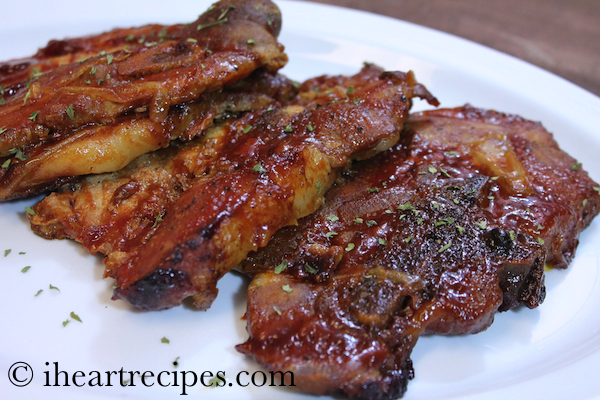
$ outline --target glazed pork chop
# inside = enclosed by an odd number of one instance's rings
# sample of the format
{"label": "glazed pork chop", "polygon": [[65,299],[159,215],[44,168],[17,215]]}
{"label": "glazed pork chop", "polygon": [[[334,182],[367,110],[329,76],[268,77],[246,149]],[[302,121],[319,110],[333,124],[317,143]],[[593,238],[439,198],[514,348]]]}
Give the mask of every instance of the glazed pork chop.
{"label": "glazed pork chop", "polygon": [[78,38],[70,38],[59,40],[51,40],[33,56],[0,63],[0,94],[3,101],[8,101],[32,80],[36,79],[42,74],[64,65],[84,61],[101,53],[111,53],[122,50],[130,51],[131,46],[143,45],[148,47],[152,44],[162,42],[170,33],[180,29],[181,25],[168,26],[153,24],[140,27],[116,29],[96,35]]}
{"label": "glazed pork chop", "polygon": [[276,75],[260,68],[249,77],[229,85],[222,90],[201,95],[198,99],[171,107],[166,119],[160,122],[154,122],[146,112],[132,113],[111,124],[98,126],[94,125],[83,128],[65,137],[58,137],[33,147],[5,161],[0,170],[0,199],[10,199],[24,197],[57,188],[62,184],[76,180],[81,175],[96,174],[117,171],[123,168],[136,158],[147,153],[167,146],[175,139],[188,140],[201,135],[216,121],[242,112],[264,108],[277,99],[282,99],[293,95],[295,91],[290,80],[280,75]]}
{"label": "glazed pork chop", "polygon": [[[67,176],[118,170],[139,155],[166,146],[178,130],[171,129],[174,107],[195,101],[201,96],[220,91],[224,87],[247,77],[259,67],[273,73],[286,64],[287,58],[276,38],[281,28],[281,16],[278,8],[268,0],[233,0],[216,3],[194,23],[161,29],[153,34],[124,46],[128,36],[123,39],[124,30],[107,34],[108,40],[101,40],[102,35],[90,39],[70,40],[72,47],[83,48],[70,54],[73,59],[91,51],[84,44],[101,48],[99,54],[79,62],[56,66],[59,57],[46,56],[43,50],[34,58],[52,69],[27,76],[25,81],[17,82],[23,77],[16,65],[6,70],[2,79],[12,85],[3,88],[0,109],[0,153],[2,169],[0,200],[25,196],[35,192],[33,188],[51,186],[40,181],[51,181],[58,176],[65,181]],[[48,162],[39,154],[55,150],[70,157],[67,164],[78,159],[73,155],[88,157],[69,169],[53,160],[52,167],[41,171],[39,166]],[[94,152],[90,137],[96,137],[102,152]],[[28,165],[14,172],[16,166],[33,158]],[[150,29],[146,27],[132,30],[132,35]],[[22,69],[34,68],[24,61]],[[132,120],[138,122],[132,129],[129,124]],[[200,109],[208,99],[200,99]],[[86,138],[85,146],[81,144],[81,136]],[[153,38],[158,40],[150,42],[144,40]]]}
{"label": "glazed pork chop", "polygon": [[269,370],[292,371],[298,389],[312,393],[325,394],[342,393],[356,399],[394,399],[403,395],[413,372],[410,354],[420,334],[465,334],[481,332],[491,324],[495,313],[523,305],[532,309],[544,300],[544,265],[565,268],[573,257],[579,234],[599,212],[600,189],[571,157],[560,150],[550,134],[541,125],[518,117],[468,107],[430,111],[410,116],[398,146],[348,170],[326,196],[324,205],[315,213],[279,231],[265,247],[251,254],[238,268],[254,277],[248,290],[247,327],[250,339],[236,348]]}
{"label": "glazed pork chop", "polygon": [[[125,299],[146,311],[174,307],[187,297],[193,297],[195,307],[207,309],[217,295],[216,282],[227,272],[245,258],[249,252],[265,245],[275,231],[314,211],[322,204],[323,196],[336,179],[338,171],[353,159],[366,158],[395,145],[414,96],[422,97],[437,105],[437,100],[415,81],[412,73],[386,72],[370,64],[352,77],[321,77],[304,82],[296,98],[283,107],[252,112],[214,129],[206,138],[220,137],[222,146],[211,150],[210,160],[195,153],[203,154],[204,141],[198,141],[200,148],[182,146],[190,157],[175,155],[172,169],[141,162],[150,173],[149,184],[138,181],[132,169],[114,176],[120,184],[112,184],[113,177],[90,178],[80,185],[66,187],[34,206],[35,216],[30,216],[34,232],[50,238],[69,237],[82,242],[91,252],[99,251],[105,253],[106,275],[116,278],[115,298]],[[165,186],[164,193],[153,193],[151,188]],[[187,173],[180,173],[180,166],[184,166]],[[170,176],[163,180],[163,172]]]}

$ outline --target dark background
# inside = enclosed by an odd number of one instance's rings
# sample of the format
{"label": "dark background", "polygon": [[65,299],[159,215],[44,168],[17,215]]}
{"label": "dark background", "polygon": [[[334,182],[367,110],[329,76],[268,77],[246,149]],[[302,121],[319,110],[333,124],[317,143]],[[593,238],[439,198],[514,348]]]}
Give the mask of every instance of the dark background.
{"label": "dark background", "polygon": [[593,93],[600,96],[600,0],[304,0],[320,3],[335,5],[381,14],[411,22],[456,35],[512,55],[559,75]]}

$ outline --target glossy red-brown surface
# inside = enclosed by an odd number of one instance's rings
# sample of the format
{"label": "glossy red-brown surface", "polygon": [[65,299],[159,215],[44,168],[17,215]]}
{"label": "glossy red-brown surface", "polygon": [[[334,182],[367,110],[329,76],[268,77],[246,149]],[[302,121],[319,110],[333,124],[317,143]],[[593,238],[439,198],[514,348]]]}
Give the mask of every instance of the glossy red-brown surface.
{"label": "glossy red-brown surface", "polygon": [[[207,138],[218,136],[219,147],[212,147],[209,141],[199,141],[196,147],[183,146],[187,153],[173,156],[175,161],[167,165],[177,166],[181,162],[189,173],[181,173],[175,168],[165,173],[173,178],[163,180],[166,192],[153,192],[148,185],[135,185],[136,175],[150,174],[150,182],[163,179],[146,167],[144,174],[136,167],[116,176],[125,180],[116,191],[110,175],[98,183],[91,177],[83,187],[65,188],[35,206],[36,215],[31,217],[33,229],[46,237],[71,237],[81,242],[92,252],[100,251],[106,254],[107,275],[117,279],[115,297],[126,299],[142,309],[160,309],[177,305],[186,297],[193,296],[196,307],[207,308],[217,294],[216,284],[220,277],[241,261],[249,251],[264,246],[275,231],[316,210],[322,203],[323,196],[336,178],[336,170],[344,166],[353,158],[365,158],[390,147],[396,142],[413,96],[422,96],[435,103],[435,99],[415,81],[412,73],[384,72],[376,66],[367,66],[357,75],[350,77],[323,77],[310,80],[301,86],[299,96],[284,107],[250,113],[208,132]],[[160,159],[155,170],[164,171]],[[145,217],[140,221],[135,217],[141,214]],[[153,210],[149,215],[140,210]]]}
{"label": "glossy red-brown surface", "polygon": [[323,207],[294,226],[281,229],[265,248],[251,254],[239,269],[254,276],[248,292],[248,341],[237,348],[271,370],[293,371],[297,388],[314,393],[343,393],[351,397],[370,399],[395,399],[403,394],[413,373],[409,355],[419,336],[424,333],[455,334],[477,333],[489,327],[497,310],[507,310],[521,304],[533,309],[545,298],[543,275],[546,262],[565,268],[575,251],[578,236],[600,209],[600,188],[577,166],[576,161],[560,150],[548,132],[540,125],[518,117],[467,107],[414,114],[407,122],[399,146],[352,167],[328,193]]}
{"label": "glossy red-brown surface", "polygon": [[[160,40],[151,42],[135,40],[127,47],[108,54],[104,52],[83,61],[59,66],[30,80],[8,97],[0,107],[0,118],[2,125],[0,156],[8,156],[10,149],[23,149],[44,141],[57,132],[69,131],[90,124],[110,124],[123,114],[146,107],[151,120],[157,124],[164,121],[171,106],[198,98],[201,94],[215,91],[249,75],[260,66],[275,71],[285,65],[287,59],[276,39],[280,29],[281,17],[278,8],[268,0],[229,0],[217,3],[192,23],[159,30],[153,34]],[[106,45],[98,39],[93,44]],[[50,54],[56,53],[51,49],[47,49]]]}
{"label": "glossy red-brown surface", "polygon": [[292,95],[292,82],[281,76],[259,69],[249,77],[241,80],[219,91],[202,95],[197,99],[171,107],[165,120],[161,122],[154,122],[145,110],[132,113],[111,124],[98,126],[92,125],[64,135],[56,134],[42,144],[30,148],[22,152],[20,157],[15,156],[0,163],[9,163],[0,169],[0,200],[5,200],[33,195],[45,190],[57,188],[63,183],[84,175],[118,171],[140,155],[165,147],[174,139],[189,140],[204,133],[214,121],[235,113],[263,108],[277,99],[281,100]]}
{"label": "glossy red-brown surface", "polygon": [[52,40],[31,57],[8,61],[0,63],[0,86],[2,90],[1,96],[6,102],[31,80],[35,79],[40,75],[65,64],[81,62],[91,57],[98,56],[100,52],[110,53],[125,49],[129,50],[131,46],[141,44],[149,44],[163,42],[165,37],[182,27],[180,25],[166,26],[153,24],[135,28],[117,29],[97,35],[80,38],[70,38],[59,40]]}

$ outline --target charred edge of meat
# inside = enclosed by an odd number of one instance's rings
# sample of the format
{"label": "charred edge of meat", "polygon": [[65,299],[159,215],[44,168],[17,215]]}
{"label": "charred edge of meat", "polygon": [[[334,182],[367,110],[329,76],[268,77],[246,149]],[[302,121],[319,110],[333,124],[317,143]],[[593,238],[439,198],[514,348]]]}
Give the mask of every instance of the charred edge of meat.
{"label": "charred edge of meat", "polygon": [[164,309],[181,304],[181,292],[189,291],[192,287],[188,275],[181,271],[170,268],[168,269],[158,269],[151,274],[124,289],[118,287],[114,291],[113,300],[120,299],[124,299],[128,301],[133,305],[143,310],[157,310]]}
{"label": "charred edge of meat", "polygon": [[354,398],[369,400],[392,400],[401,398],[406,392],[409,380],[414,379],[414,371],[412,361],[413,360],[407,359],[402,369],[385,371],[386,376],[381,381],[364,383],[356,395],[351,396]]}

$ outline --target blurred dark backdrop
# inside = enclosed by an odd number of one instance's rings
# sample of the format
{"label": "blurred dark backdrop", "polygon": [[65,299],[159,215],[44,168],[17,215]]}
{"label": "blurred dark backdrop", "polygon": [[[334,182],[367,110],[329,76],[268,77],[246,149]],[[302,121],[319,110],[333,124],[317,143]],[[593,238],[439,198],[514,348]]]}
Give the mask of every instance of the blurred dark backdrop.
{"label": "blurred dark backdrop", "polygon": [[600,96],[600,0],[304,0],[362,10],[393,17],[453,34],[515,56],[563,77],[595,94]]}

